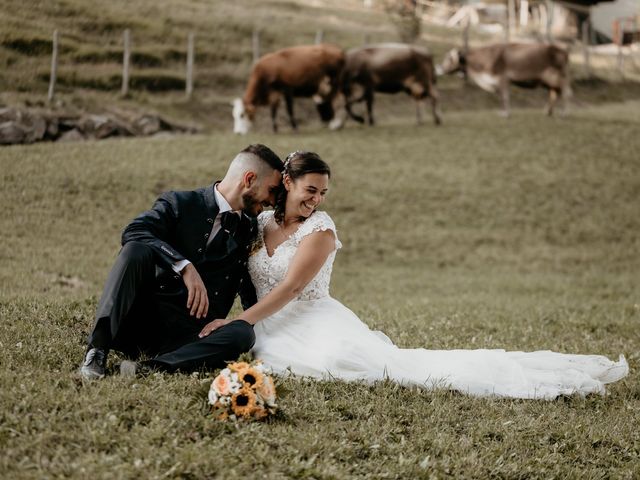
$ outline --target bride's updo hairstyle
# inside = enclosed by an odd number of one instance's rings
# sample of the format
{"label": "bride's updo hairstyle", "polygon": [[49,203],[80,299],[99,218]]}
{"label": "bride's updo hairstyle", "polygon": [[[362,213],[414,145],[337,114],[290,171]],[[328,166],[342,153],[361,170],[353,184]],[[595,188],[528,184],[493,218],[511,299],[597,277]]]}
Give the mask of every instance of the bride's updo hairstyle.
{"label": "bride's updo hairstyle", "polygon": [[284,221],[285,209],[288,192],[284,186],[284,178],[287,174],[293,182],[307,174],[314,173],[326,174],[330,178],[331,174],[329,165],[321,159],[319,155],[313,152],[305,151],[296,151],[289,154],[286,158],[284,164],[284,170],[282,171],[283,183],[280,187],[276,196],[274,212],[275,221],[280,225]]}

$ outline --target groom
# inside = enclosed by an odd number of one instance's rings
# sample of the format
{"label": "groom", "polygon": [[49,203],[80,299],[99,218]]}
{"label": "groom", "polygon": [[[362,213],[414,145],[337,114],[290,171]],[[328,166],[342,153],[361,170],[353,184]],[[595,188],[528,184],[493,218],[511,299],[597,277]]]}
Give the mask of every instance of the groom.
{"label": "groom", "polygon": [[265,145],[255,144],[247,147],[233,159],[223,180],[194,191],[168,192],[161,195],[150,210],[141,214],[126,227],[122,236],[122,248],[108,277],[97,310],[95,322],[80,371],[82,378],[90,380],[104,377],[108,352],[112,348],[131,356],[144,352],[152,356],[151,360],[133,366],[140,370],[191,371],[202,367],[217,368],[251,348],[255,339],[252,326],[243,320],[234,321],[204,338],[197,335],[210,320],[226,317],[238,292],[245,309],[257,301],[246,267],[249,250],[257,232],[256,217],[265,206],[273,205],[284,166],[279,157]]}

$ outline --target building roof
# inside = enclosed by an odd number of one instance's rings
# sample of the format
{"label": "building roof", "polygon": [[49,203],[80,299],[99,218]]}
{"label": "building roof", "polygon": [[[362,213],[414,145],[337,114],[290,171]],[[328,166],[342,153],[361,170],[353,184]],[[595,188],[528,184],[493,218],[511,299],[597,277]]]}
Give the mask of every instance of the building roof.
{"label": "building roof", "polygon": [[581,6],[591,6],[595,5],[599,3],[615,1],[613,0],[563,0],[559,3],[569,4],[573,4]]}

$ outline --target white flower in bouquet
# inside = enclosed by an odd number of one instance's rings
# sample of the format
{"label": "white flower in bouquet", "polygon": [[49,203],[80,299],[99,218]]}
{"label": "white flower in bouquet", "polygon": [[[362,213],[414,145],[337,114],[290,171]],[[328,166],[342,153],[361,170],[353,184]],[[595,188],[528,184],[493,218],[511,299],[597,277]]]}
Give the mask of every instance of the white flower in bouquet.
{"label": "white flower in bouquet", "polygon": [[215,390],[214,388],[210,388],[208,395],[208,400],[209,404],[214,405],[215,405],[218,400],[218,395]]}

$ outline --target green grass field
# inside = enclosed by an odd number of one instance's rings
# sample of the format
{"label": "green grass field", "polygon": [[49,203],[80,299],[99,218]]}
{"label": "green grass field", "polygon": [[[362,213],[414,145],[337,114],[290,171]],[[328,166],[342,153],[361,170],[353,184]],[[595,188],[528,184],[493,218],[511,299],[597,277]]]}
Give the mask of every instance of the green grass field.
{"label": "green grass field", "polygon": [[[637,371],[640,358],[640,240],[639,102],[582,108],[567,117],[548,119],[537,110],[517,110],[509,121],[490,112],[448,113],[443,127],[414,126],[410,116],[388,120],[373,130],[352,125],[335,134],[308,126],[299,134],[258,134],[243,138],[225,134],[0,148],[0,259],[0,478],[347,478],[636,478],[640,469],[640,381]],[[326,209],[334,217],[344,247],[337,256],[331,294],[351,308],[373,328],[383,330],[402,347],[541,349],[628,357],[632,373],[605,397],[565,398],[550,402],[477,399],[447,392],[425,392],[384,383],[372,386],[291,379],[279,380],[281,415],[267,423],[243,425],[221,424],[206,416],[198,395],[207,376],[161,375],[129,382],[114,375],[92,385],[81,385],[75,374],[102,285],[119,248],[119,232],[134,215],[150,206],[159,191],[199,187],[223,175],[227,161],[246,144],[261,141],[282,154],[301,148],[318,151],[335,169]]]}

